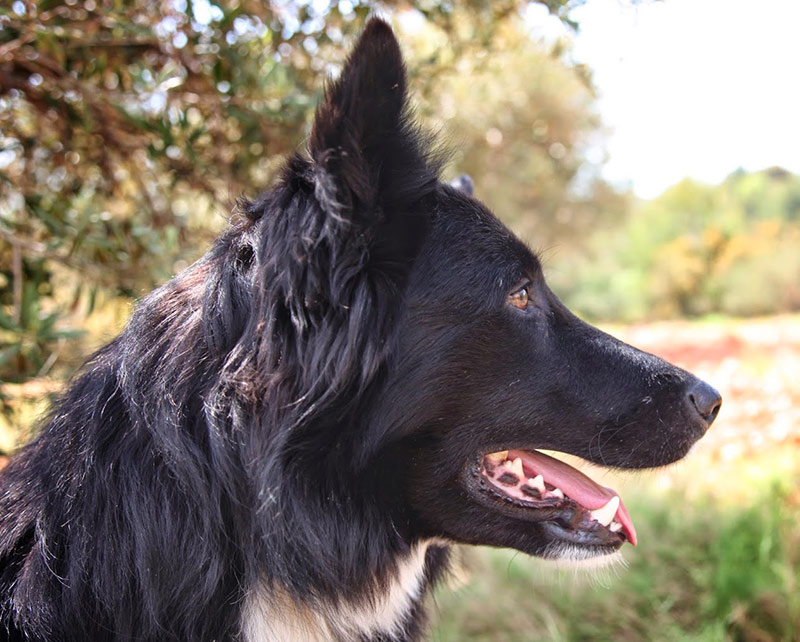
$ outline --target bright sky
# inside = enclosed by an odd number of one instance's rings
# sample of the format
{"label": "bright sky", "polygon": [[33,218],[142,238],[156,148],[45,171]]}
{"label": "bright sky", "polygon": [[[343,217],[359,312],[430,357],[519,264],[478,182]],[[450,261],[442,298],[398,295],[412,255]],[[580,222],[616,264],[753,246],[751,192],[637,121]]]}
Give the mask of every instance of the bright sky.
{"label": "bright sky", "polygon": [[590,0],[573,12],[581,27],[575,42],[575,57],[595,70],[595,82],[601,93],[600,110],[605,122],[612,129],[607,146],[610,158],[603,175],[615,183],[631,185],[638,195],[650,198],[687,176],[714,184],[738,167],[756,171],[775,164],[800,174],[800,0],[681,0],[649,1],[634,7],[624,0]]}

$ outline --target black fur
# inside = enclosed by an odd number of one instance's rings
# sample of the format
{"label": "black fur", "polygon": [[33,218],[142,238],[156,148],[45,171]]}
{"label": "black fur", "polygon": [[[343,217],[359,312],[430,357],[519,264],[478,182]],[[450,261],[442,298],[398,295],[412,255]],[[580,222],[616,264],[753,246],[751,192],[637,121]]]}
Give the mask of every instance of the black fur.
{"label": "black fur", "polygon": [[[479,454],[510,447],[559,449],[605,465],[632,468],[660,465],[679,459],[708,426],[687,395],[702,385],[685,372],[620,343],[574,318],[545,286],[537,258],[471,196],[438,181],[439,157],[408,115],[405,72],[398,44],[386,23],[373,19],[318,111],[308,151],[289,160],[278,183],[258,200],[243,203],[240,214],[205,257],[141,301],[124,333],[92,357],[71,384],[38,437],[15,456],[0,476],[0,627],[10,641],[84,642],[88,640],[239,641],[243,603],[255,585],[311,609],[370,601],[390,583],[399,562],[420,542],[446,540],[511,547],[546,555],[554,516],[532,519],[487,504],[470,492],[464,473]],[[419,599],[403,616],[397,635],[376,631],[374,639],[419,639],[425,620]],[[446,568],[446,548],[432,544],[427,553],[426,587]],[[508,305],[507,295],[525,282],[534,301],[526,311]]]}

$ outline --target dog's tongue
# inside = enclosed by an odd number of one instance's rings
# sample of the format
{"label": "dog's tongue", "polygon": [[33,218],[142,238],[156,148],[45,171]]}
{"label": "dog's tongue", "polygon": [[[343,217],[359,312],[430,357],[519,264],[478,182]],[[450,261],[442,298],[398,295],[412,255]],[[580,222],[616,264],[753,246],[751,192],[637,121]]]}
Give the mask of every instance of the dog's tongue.
{"label": "dog's tongue", "polygon": [[[614,490],[601,486],[584,474],[566,463],[537,451],[512,450],[507,455],[509,461],[519,457],[527,474],[542,475],[545,481],[552,485],[561,489],[564,494],[588,509],[593,510],[600,508],[608,503],[617,494]],[[615,518],[622,526],[629,542],[635,546],[637,541],[636,532],[632,520],[620,497],[620,504]]]}

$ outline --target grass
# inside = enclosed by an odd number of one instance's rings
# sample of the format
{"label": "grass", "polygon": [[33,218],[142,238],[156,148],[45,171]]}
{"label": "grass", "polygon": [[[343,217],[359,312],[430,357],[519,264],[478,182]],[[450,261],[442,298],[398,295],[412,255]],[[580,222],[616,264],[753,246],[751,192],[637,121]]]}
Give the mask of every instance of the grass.
{"label": "grass", "polygon": [[800,572],[800,494],[792,474],[772,478],[722,502],[718,492],[706,492],[687,501],[684,492],[625,494],[640,535],[639,547],[625,551],[627,566],[595,571],[568,570],[509,551],[486,549],[463,549],[459,588],[444,587],[435,595],[436,627],[430,639],[440,642],[482,642],[686,640],[690,642],[800,640],[800,597],[797,584]]}

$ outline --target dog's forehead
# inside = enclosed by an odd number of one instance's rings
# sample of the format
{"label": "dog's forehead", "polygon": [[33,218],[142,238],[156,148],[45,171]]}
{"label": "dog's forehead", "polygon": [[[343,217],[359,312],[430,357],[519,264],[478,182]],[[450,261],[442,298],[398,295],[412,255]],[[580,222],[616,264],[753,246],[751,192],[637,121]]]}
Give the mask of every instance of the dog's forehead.
{"label": "dog's forehead", "polygon": [[437,205],[434,217],[434,233],[445,237],[450,244],[455,244],[461,249],[459,253],[467,260],[473,261],[477,258],[499,265],[507,265],[511,268],[518,267],[529,273],[541,272],[541,265],[535,254],[502,223],[487,206],[477,199],[443,184],[437,195]]}

